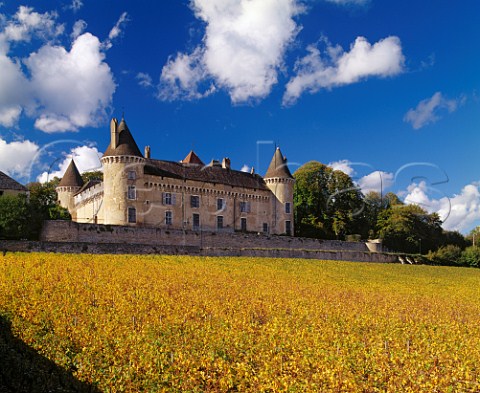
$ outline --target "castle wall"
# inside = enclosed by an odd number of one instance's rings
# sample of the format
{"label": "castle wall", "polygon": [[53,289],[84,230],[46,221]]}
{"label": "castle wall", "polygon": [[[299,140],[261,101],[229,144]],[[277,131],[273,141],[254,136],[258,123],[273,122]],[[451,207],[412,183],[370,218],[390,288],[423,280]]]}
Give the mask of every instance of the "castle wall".
{"label": "castle wall", "polygon": [[292,237],[286,236],[273,236],[261,234],[245,233],[211,232],[157,228],[82,224],[69,221],[45,221],[41,235],[41,241],[68,242],[109,243],[159,245],[184,245],[197,246],[203,248],[213,247],[230,248],[287,249],[321,250],[333,251],[338,250],[364,252],[369,251],[365,243],[361,242],[350,242]]}

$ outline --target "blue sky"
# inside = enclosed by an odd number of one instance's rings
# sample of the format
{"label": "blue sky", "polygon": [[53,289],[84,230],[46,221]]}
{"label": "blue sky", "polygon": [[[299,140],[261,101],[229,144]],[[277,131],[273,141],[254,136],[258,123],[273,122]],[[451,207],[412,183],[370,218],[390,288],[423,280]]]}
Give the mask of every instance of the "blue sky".
{"label": "blue sky", "polygon": [[478,41],[480,37],[480,2],[476,0],[453,1],[335,0],[273,0],[111,1],[68,0],[2,1],[0,8],[0,169],[23,183],[62,174],[72,155],[82,171],[94,168],[109,142],[109,118],[124,115],[139,146],[150,145],[155,159],[180,160],[193,148],[205,162],[229,156],[235,169],[254,169],[263,174],[277,144],[290,161],[292,171],[307,161],[317,160],[349,173],[364,191],[382,189],[398,193],[408,203],[417,203],[445,218],[444,227],[466,232],[480,223],[480,98],[480,61]]}

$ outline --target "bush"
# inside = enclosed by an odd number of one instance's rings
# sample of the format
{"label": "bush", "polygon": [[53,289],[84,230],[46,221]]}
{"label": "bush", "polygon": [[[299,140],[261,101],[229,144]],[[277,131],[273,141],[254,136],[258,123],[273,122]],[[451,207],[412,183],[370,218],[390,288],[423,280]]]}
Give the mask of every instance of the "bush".
{"label": "bush", "polygon": [[475,246],[470,246],[472,247],[468,247],[462,252],[460,260],[461,260],[462,264],[473,267],[480,267],[480,248],[479,248]]}
{"label": "bush", "polygon": [[439,249],[433,252],[431,250],[427,255],[427,259],[436,264],[445,265],[462,265],[463,263],[461,259],[462,253],[462,249],[456,245],[449,244],[441,247]]}

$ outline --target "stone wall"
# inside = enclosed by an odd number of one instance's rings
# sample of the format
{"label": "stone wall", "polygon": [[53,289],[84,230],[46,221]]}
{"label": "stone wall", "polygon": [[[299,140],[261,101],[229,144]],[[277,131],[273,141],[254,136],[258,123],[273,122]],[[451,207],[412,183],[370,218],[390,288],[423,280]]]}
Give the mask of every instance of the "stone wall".
{"label": "stone wall", "polygon": [[139,244],[158,246],[187,246],[195,246],[201,248],[224,248],[279,249],[312,250],[369,252],[368,246],[363,242],[349,242],[330,240],[326,240],[248,233],[216,232],[199,232],[188,230],[168,230],[160,228],[116,226],[109,226],[90,224],[82,224],[70,221],[45,221],[41,236],[41,241],[66,242],[106,243]]}
{"label": "stone wall", "polygon": [[394,263],[398,262],[398,257],[390,254],[376,253],[357,251],[339,251],[292,249],[271,249],[211,247],[201,248],[197,246],[167,245],[156,245],[113,243],[94,243],[78,242],[80,243],[33,241],[12,241],[0,240],[0,259],[2,252],[40,252],[100,254],[143,254],[176,255],[190,255],[203,257],[212,256],[255,257],[284,258],[297,258],[327,260],[339,260],[359,262]]}

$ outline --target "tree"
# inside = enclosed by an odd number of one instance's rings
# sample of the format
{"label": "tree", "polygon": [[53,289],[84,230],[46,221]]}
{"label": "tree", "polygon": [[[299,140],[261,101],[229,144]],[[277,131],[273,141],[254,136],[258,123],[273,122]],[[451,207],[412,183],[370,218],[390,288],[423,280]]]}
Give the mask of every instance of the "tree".
{"label": "tree", "polygon": [[393,204],[389,208],[384,210],[379,214],[377,224],[377,231],[380,237],[384,240],[384,244],[392,250],[410,253],[425,253],[428,251],[437,249],[442,240],[442,234],[441,221],[437,213],[428,214],[427,212],[417,205],[405,205]]}
{"label": "tree", "polygon": [[85,183],[86,183],[91,180],[98,180],[103,181],[103,172],[99,170],[95,171],[93,171],[85,172],[81,175],[84,182]]}
{"label": "tree", "polygon": [[462,253],[460,257],[460,263],[467,266],[474,267],[480,267],[480,248],[476,246],[470,246],[465,249]]}
{"label": "tree", "polygon": [[32,222],[33,210],[29,204],[26,194],[21,194],[16,196],[11,196],[7,195],[0,198],[0,238],[11,239],[20,239],[24,238],[29,239],[34,238],[36,234],[36,225]]}
{"label": "tree", "polygon": [[355,232],[361,226],[356,224],[363,218],[363,196],[350,177],[341,171],[337,171],[314,160],[305,164],[296,171],[294,175],[296,181],[294,195],[295,219],[296,234],[302,236],[324,238],[343,238],[346,234]]}

